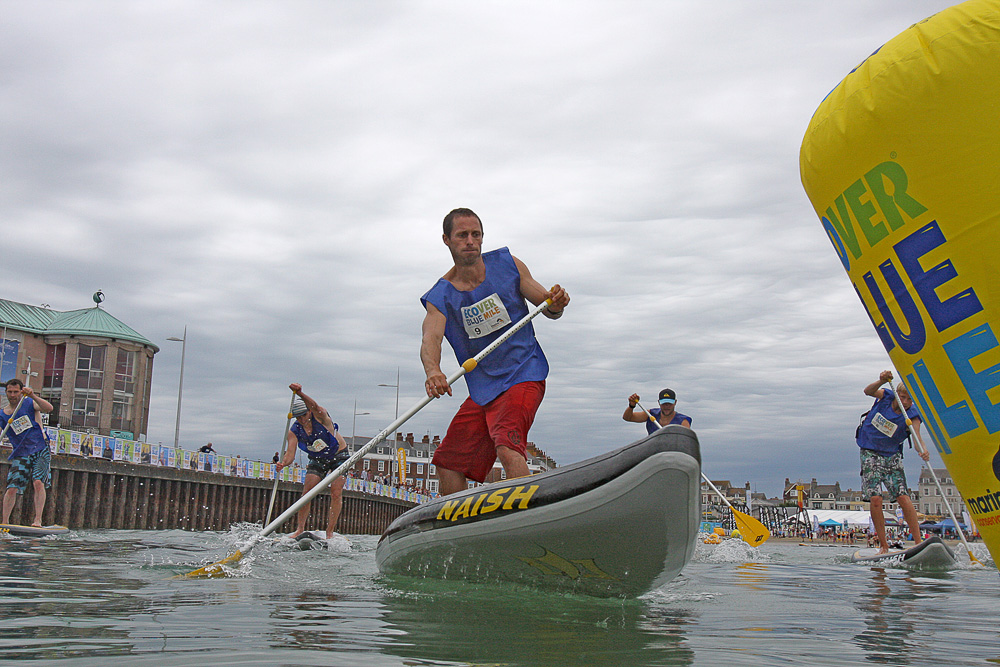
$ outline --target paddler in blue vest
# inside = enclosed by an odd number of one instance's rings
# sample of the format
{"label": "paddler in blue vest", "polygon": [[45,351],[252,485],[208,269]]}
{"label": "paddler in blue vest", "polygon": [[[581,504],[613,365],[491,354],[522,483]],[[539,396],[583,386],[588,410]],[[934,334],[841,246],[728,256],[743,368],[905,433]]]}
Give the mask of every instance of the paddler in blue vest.
{"label": "paddler in blue vest", "polygon": [[[571,298],[559,284],[548,291],[533,278],[525,265],[504,247],[482,254],[483,228],[480,218],[468,208],[458,208],[448,213],[443,222],[443,241],[450,251],[455,265],[420,299],[426,310],[422,328],[420,355],[426,375],[425,390],[431,398],[453,393],[440,367],[443,338],[447,338],[460,364],[473,357],[501,335],[506,327],[528,315],[527,301],[537,305],[550,298],[552,302],[543,312],[550,319],[560,318]],[[526,460],[527,435],[544,394],[548,364],[529,323],[485,358],[465,378],[470,395],[454,417],[431,462],[437,467],[442,496],[467,489],[469,479],[483,483],[498,457],[508,479],[530,475]]]}
{"label": "paddler in blue vest", "polygon": [[658,400],[659,408],[650,408],[650,414],[656,421],[655,425],[644,410],[635,411],[640,397],[636,392],[628,398],[628,405],[623,414],[623,420],[636,423],[644,422],[648,433],[655,433],[660,427],[675,424],[690,428],[693,421],[691,417],[676,411],[676,394],[672,389],[666,388],[659,393]]}
{"label": "paddler in blue vest", "polygon": [[[288,386],[297,396],[292,405],[291,413],[295,420],[288,432],[288,439],[283,458],[275,465],[278,471],[292,464],[297,449],[304,451],[308,457],[303,494],[315,487],[322,479],[350,457],[346,441],[339,433],[338,425],[333,422],[327,410],[317,404],[315,400],[303,393],[301,384],[293,383]],[[327,539],[333,536],[341,512],[344,477],[342,474],[330,484],[331,499],[326,534]],[[311,500],[301,508],[297,516],[297,529],[290,537],[297,537],[305,531],[311,507]]]}
{"label": "paddler in blue vest", "polygon": [[46,499],[46,488],[50,486],[50,451],[47,439],[41,425],[41,414],[53,411],[52,403],[39,396],[17,379],[11,379],[4,384],[8,406],[0,411],[0,429],[7,427],[6,435],[12,446],[6,491],[2,503],[2,523],[8,523],[18,495],[23,493],[29,481],[33,483],[34,515],[32,526],[41,527],[42,516]]}
{"label": "paddler in blue vest", "polygon": [[[891,498],[895,498],[911,531],[914,542],[920,543],[921,535],[917,513],[909,496],[903,465],[902,443],[907,439],[906,416],[910,418],[914,430],[918,435],[921,422],[920,415],[904,385],[900,382],[895,391],[880,387],[894,378],[890,370],[881,371],[879,379],[865,387],[864,393],[877,400],[864,419],[858,431],[856,442],[860,449],[863,497],[870,497],[870,512],[880,547],[879,553],[888,553],[889,546],[886,536],[882,497],[882,486],[886,488]],[[929,453],[918,448],[918,454],[925,461],[929,461]]]}

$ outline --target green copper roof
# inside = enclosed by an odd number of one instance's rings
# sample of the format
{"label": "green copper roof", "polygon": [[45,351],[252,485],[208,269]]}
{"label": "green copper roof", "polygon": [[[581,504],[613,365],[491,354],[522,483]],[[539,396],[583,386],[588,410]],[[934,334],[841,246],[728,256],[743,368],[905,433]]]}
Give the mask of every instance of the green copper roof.
{"label": "green copper roof", "polygon": [[160,349],[146,338],[99,307],[88,308],[63,312],[0,299],[0,325],[41,335],[62,335],[95,336],[125,340],[149,346],[156,352]]}

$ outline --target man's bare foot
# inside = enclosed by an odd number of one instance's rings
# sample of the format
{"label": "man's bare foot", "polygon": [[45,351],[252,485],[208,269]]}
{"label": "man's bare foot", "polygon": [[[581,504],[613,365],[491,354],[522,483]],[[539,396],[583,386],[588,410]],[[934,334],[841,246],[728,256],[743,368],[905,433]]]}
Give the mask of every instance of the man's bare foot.
{"label": "man's bare foot", "polygon": [[304,529],[298,529],[289,536],[293,539],[295,539],[299,536],[304,532],[305,532]]}
{"label": "man's bare foot", "polygon": [[42,528],[42,526],[40,522],[33,522],[31,525],[31,527]]}
{"label": "man's bare foot", "polygon": [[887,554],[889,551],[887,547],[881,547],[878,552],[878,556],[879,555]]}

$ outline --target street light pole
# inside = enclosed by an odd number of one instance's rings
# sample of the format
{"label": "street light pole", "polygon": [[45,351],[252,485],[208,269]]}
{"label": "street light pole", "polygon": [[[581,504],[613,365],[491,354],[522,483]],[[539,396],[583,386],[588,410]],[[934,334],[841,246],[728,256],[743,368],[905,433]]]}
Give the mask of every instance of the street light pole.
{"label": "street light pole", "polygon": [[351,448],[354,452],[355,443],[356,425],[356,416],[361,415],[367,415],[371,413],[367,412],[357,412],[357,402],[355,398],[354,404],[354,408],[352,430],[352,435]]}
{"label": "street light pole", "polygon": [[167,337],[168,341],[182,342],[182,353],[180,365],[179,383],[177,405],[175,427],[175,434],[174,443],[175,451],[179,446],[179,433],[182,397],[183,381],[184,364],[186,348],[186,324],[182,338],[172,337]]}
{"label": "street light pole", "polygon": [[400,382],[399,367],[397,367],[397,382],[394,384],[379,384],[376,386],[385,387],[395,387],[396,391],[396,398],[395,415],[394,420],[398,419],[399,409],[399,388]]}

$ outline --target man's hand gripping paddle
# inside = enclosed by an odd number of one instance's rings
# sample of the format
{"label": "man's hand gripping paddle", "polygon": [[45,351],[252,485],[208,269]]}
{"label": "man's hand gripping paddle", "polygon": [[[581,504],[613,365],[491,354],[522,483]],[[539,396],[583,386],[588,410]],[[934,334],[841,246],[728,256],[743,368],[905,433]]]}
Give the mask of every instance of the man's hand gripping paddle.
{"label": "man's hand gripping paddle", "polygon": [[[702,471],[701,477],[709,486],[723,501],[729,508],[733,514],[735,522],[739,529],[741,538],[751,546],[757,547],[764,543],[770,536],[769,530],[755,518],[736,509]],[[649,412],[636,402],[637,406],[645,413],[650,421],[658,428],[663,428]]]}
{"label": "man's hand gripping paddle", "polygon": [[[229,567],[233,566],[249,553],[252,548],[266,536],[273,532],[287,520],[296,514],[299,509],[331,484],[336,478],[341,476],[372,449],[433,400],[430,396],[425,396],[357,451],[340,466],[330,473],[315,486],[270,523],[263,528],[262,532],[254,536],[234,553],[218,562],[207,565],[178,577],[201,578],[227,575],[224,566]],[[460,369],[447,379],[449,387],[476,367],[481,360],[491,353],[551,304],[551,300],[546,299],[506,331],[492,343],[479,353],[463,363]]]}

